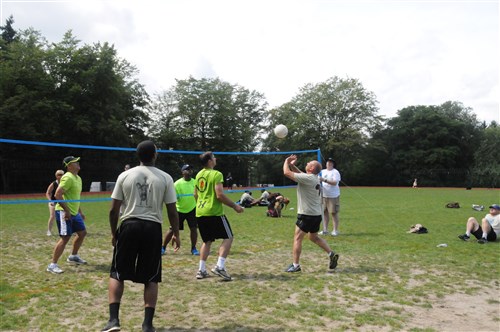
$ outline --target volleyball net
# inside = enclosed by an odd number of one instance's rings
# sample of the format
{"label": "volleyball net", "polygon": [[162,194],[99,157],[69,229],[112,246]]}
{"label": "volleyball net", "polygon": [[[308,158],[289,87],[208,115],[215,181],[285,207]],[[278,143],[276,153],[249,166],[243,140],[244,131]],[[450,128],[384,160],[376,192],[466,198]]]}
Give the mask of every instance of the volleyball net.
{"label": "volleyball net", "polygon": [[[0,204],[24,204],[47,203],[44,194],[49,184],[55,180],[55,170],[63,169],[62,160],[67,156],[73,156],[80,157],[81,170],[79,174],[83,184],[81,202],[91,202],[109,200],[109,193],[113,188],[118,175],[124,170],[124,166],[128,164],[132,167],[139,165],[135,147],[115,147],[6,139],[0,138]],[[216,169],[222,172],[225,178],[230,172],[235,184],[229,189],[225,183],[225,192],[236,192],[265,187],[283,188],[294,187],[294,183],[284,177],[282,173],[282,165],[286,155],[297,154],[303,167],[310,160],[321,160],[321,149],[311,150],[269,151],[212,151],[217,158],[217,164]],[[158,145],[159,155],[155,166],[171,175],[175,180],[181,177],[181,167],[185,164],[193,165],[195,175],[200,168],[199,155],[205,151],[196,151],[165,149]],[[106,197],[99,197],[99,193],[107,193]]]}

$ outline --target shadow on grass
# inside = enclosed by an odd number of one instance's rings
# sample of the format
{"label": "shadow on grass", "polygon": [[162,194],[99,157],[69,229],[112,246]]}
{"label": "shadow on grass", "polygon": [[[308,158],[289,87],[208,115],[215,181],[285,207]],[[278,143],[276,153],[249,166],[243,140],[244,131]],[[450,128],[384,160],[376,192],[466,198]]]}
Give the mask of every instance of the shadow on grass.
{"label": "shadow on grass", "polygon": [[171,331],[188,332],[194,331],[205,332],[210,332],[233,331],[240,331],[275,332],[279,332],[286,331],[286,329],[280,328],[279,329],[275,328],[263,328],[251,327],[239,325],[230,325],[216,329],[208,329],[191,328],[177,327],[175,326],[167,328],[156,328],[156,331],[161,332]]}
{"label": "shadow on grass", "polygon": [[238,281],[244,280],[251,281],[277,280],[280,281],[288,281],[292,279],[295,279],[293,275],[290,273],[283,272],[281,273],[269,273],[247,274],[232,274],[232,276],[233,280]]}
{"label": "shadow on grass", "polygon": [[359,274],[380,273],[387,273],[387,269],[386,268],[366,267],[354,267],[350,268],[336,268],[335,270],[331,270],[326,273],[330,274]]}
{"label": "shadow on grass", "polygon": [[85,268],[85,272],[91,272],[89,273],[98,272],[104,272],[109,273],[111,264],[110,263],[108,264],[89,264],[84,267]]}
{"label": "shadow on grass", "polygon": [[387,235],[387,233],[381,232],[359,232],[355,233],[342,233],[338,236],[341,237],[361,237],[378,236],[383,236]]}

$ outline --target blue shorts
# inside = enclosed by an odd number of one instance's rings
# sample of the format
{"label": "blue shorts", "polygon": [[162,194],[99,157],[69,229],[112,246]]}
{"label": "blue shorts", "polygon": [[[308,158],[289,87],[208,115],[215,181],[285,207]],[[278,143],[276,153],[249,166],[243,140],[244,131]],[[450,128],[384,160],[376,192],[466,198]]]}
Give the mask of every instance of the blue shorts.
{"label": "blue shorts", "polygon": [[71,236],[73,233],[86,230],[85,224],[83,219],[80,213],[76,215],[72,215],[69,220],[64,220],[64,211],[60,210],[56,210],[56,220],[59,233],[60,236]]}

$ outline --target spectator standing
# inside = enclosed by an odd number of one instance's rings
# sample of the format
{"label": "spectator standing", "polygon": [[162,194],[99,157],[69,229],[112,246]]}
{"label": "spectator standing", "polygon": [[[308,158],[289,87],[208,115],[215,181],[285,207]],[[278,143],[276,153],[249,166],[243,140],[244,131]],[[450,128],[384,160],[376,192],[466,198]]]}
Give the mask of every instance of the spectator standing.
{"label": "spectator standing", "polygon": [[336,237],[339,233],[338,229],[339,225],[340,197],[340,192],[339,183],[341,180],[340,174],[336,168],[336,163],[332,158],[328,158],[326,162],[326,169],[323,169],[320,173],[320,179],[322,186],[323,221],[323,231],[318,234],[325,235],[329,234],[328,227],[331,213],[333,222],[333,229],[331,235]]}
{"label": "spectator standing", "polygon": [[231,190],[233,186],[233,178],[230,171],[229,173],[228,171],[228,174],[226,178],[226,182],[225,180],[228,190]]}

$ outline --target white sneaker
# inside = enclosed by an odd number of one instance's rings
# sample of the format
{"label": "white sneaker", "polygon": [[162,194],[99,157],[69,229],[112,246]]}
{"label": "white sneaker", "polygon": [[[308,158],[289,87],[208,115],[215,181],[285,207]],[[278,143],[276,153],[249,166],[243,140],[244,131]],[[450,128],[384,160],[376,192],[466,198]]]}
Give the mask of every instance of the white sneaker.
{"label": "white sneaker", "polygon": [[67,258],[67,262],[79,264],[87,264],[87,262],[79,257],[78,255],[71,255]]}
{"label": "white sneaker", "polygon": [[47,236],[51,236],[52,234],[50,230],[48,230],[46,234]]}
{"label": "white sneaker", "polygon": [[65,272],[61,269],[60,269],[58,265],[54,263],[50,263],[47,268],[47,272],[50,272],[55,274],[59,274]]}
{"label": "white sneaker", "polygon": [[332,231],[331,235],[334,236],[340,235],[339,234],[339,232],[334,230],[335,231]]}
{"label": "white sneaker", "polygon": [[322,231],[318,232],[318,235],[327,235],[330,233],[327,231]]}

